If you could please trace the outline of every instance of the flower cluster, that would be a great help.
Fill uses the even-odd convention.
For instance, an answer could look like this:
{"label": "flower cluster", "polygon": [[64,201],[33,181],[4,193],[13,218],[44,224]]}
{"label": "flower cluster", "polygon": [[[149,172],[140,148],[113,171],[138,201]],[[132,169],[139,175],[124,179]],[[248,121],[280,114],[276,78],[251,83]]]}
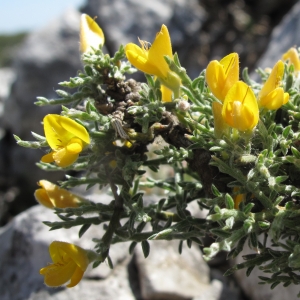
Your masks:
{"label": "flower cluster", "polygon": [[[45,170],[73,170],[76,176],[67,175],[65,180],[58,185],[45,180],[40,180],[34,195],[37,201],[56,213],[59,221],[43,222],[53,230],[80,226],[79,233],[81,238],[91,225],[104,226],[106,233],[93,239],[95,250],[86,250],[70,243],[56,241],[50,244],[49,251],[53,263],[41,269],[46,285],[72,287],[78,284],[90,263],[95,267],[106,261],[112,267],[109,252],[114,243],[130,242],[130,254],[139,243],[146,258],[150,250],[149,239],[179,240],[179,250],[184,242],[202,244],[202,237],[208,234],[216,237],[215,243],[203,249],[205,259],[209,260],[221,251],[229,251],[229,257],[234,257],[241,252],[246,241],[256,253],[246,257],[246,262],[231,268],[226,274],[245,267],[248,273],[257,265],[264,264],[264,272],[275,274],[270,277],[263,277],[262,281],[274,285],[281,282],[286,285],[292,282],[300,284],[299,266],[300,232],[297,226],[300,212],[300,184],[299,179],[300,157],[299,134],[300,110],[299,78],[300,64],[298,50],[292,47],[275,64],[272,69],[258,70],[262,80],[258,82],[251,80],[246,70],[240,73],[238,53],[232,53],[219,60],[212,60],[196,79],[191,79],[180,64],[177,54],[173,53],[170,35],[166,25],[162,25],[152,44],[140,39],[140,46],[132,43],[120,47],[112,58],[103,52],[105,38],[102,30],[93,18],[82,14],[80,29],[80,48],[84,70],[76,77],[60,84],[64,87],[77,90],[72,94],[58,89],[59,99],[49,100],[39,96],[37,105],[63,105],[61,114],[47,114],[43,120],[45,137],[32,133],[37,141],[29,142],[16,137],[17,142],[22,146],[34,148],[47,148],[38,165]],[[109,203],[95,203],[73,193],[68,189],[81,185],[88,189],[95,187],[109,192],[113,200]],[[137,69],[145,73],[147,83],[141,83],[127,77]],[[163,198],[153,204],[143,200],[144,193],[162,193]],[[207,218],[201,218],[188,204],[196,202],[196,207],[209,209]],[[272,250],[261,242],[260,235],[268,236],[274,246]],[[162,165],[166,165],[173,170],[166,175]],[[281,246],[285,251],[278,250],[275,246]],[[155,143],[163,138],[164,143]]]}
{"label": "flower cluster", "polygon": [[258,95],[255,94],[251,87],[242,81],[239,81],[239,58],[237,53],[231,53],[219,61],[214,60],[209,63],[206,70],[206,82],[212,93],[220,102],[213,102],[212,107],[215,120],[215,133],[217,137],[221,137],[223,133],[229,131],[227,125],[240,131],[251,131],[257,125],[259,118],[259,108],[264,108],[270,110],[276,110],[289,101],[289,94],[284,92],[283,88],[280,86],[284,72],[284,62],[278,61],[273,68],[268,78],[261,89]]}

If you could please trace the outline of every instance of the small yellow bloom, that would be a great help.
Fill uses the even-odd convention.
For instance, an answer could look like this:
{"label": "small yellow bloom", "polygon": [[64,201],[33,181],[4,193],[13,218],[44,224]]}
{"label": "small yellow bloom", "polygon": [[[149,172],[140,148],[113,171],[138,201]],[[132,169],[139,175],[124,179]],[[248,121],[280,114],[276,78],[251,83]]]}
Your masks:
{"label": "small yellow bloom", "polygon": [[239,57],[237,53],[231,53],[219,61],[215,60],[211,61],[208,65],[206,71],[206,81],[209,88],[214,96],[223,102],[229,89],[239,80]]}
{"label": "small yellow bloom", "polygon": [[234,202],[234,208],[237,209],[239,208],[239,204],[244,201],[245,201],[246,198],[246,194],[241,194],[239,193],[240,189],[239,187],[234,187],[233,190],[234,194],[233,198]]}
{"label": "small yellow bloom", "polygon": [[160,89],[162,94],[162,102],[172,102],[172,91],[163,85],[162,84]]}
{"label": "small yellow bloom", "polygon": [[222,110],[223,106],[221,103],[214,101],[212,104],[212,108],[214,119],[214,133],[216,138],[221,138],[223,134],[227,132],[229,128],[228,124],[227,124],[223,118],[222,114]]}
{"label": "small yellow bloom", "polygon": [[43,118],[45,136],[47,141],[49,145],[53,151],[51,153],[44,155],[41,159],[42,162],[50,163],[54,161],[58,166],[62,167],[66,167],[72,164],[78,159],[79,153],[83,150],[84,146],[90,143],[90,139],[87,130],[83,126],[71,119],[67,117],[54,114],[48,114]]}
{"label": "small yellow bloom", "polygon": [[89,16],[85,14],[81,14],[80,27],[80,51],[83,53],[94,51],[91,48],[98,49],[100,45],[103,46],[105,40],[103,32],[96,22],[95,19],[93,19]]}
{"label": "small yellow bloom", "polygon": [[46,180],[39,180],[38,185],[42,187],[36,190],[34,194],[36,200],[41,204],[51,209],[56,207],[59,208],[73,207],[77,207],[81,205],[87,201],[80,197]]}
{"label": "small yellow bloom", "polygon": [[263,86],[260,92],[258,101],[259,107],[263,107],[270,110],[277,110],[283,105],[287,103],[289,99],[289,94],[284,92],[283,88],[279,86],[281,82],[284,72],[284,64],[281,60],[276,63],[271,72],[267,80]]}
{"label": "small yellow bloom", "polygon": [[222,110],[222,115],[224,120],[230,127],[238,129],[240,131],[246,131],[251,130],[257,125],[259,118],[259,113],[257,101],[255,96],[252,90],[248,85],[241,81],[237,81],[231,88],[228,92],[225,98]]}
{"label": "small yellow bloom", "polygon": [[78,246],[65,242],[55,241],[50,244],[49,248],[49,252],[53,263],[41,269],[40,270],[40,274],[44,276],[44,281],[47,286],[53,287],[57,287],[69,282],[67,286],[68,288],[76,286],[80,281],[90,262],[89,256],[89,252],[93,251],[86,250]]}
{"label": "small yellow bloom", "polygon": [[286,61],[287,60],[289,60],[289,63],[294,65],[294,68],[296,72],[299,72],[300,70],[300,63],[298,51],[293,47],[287,51],[287,52],[283,54],[282,59]]}
{"label": "small yellow bloom", "polygon": [[168,30],[166,26],[162,24],[161,31],[157,33],[156,37],[152,45],[145,41],[139,40],[141,44],[141,48],[137,44],[130,43],[125,46],[125,51],[127,58],[133,66],[145,73],[148,74],[157,76],[161,83],[165,86],[170,89],[174,92],[178,93],[181,81],[177,74],[171,71],[167,63],[164,58],[164,56],[168,56],[173,59],[171,42]]}

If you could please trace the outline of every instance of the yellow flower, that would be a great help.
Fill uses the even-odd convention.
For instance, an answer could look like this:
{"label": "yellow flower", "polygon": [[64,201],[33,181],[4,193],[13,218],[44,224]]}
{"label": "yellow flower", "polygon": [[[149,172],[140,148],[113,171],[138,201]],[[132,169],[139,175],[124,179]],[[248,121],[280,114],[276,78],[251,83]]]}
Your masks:
{"label": "yellow flower", "polygon": [[172,102],[172,91],[163,85],[162,84],[160,89],[162,94],[162,102]]}
{"label": "yellow flower", "polygon": [[293,64],[294,66],[295,71],[298,72],[300,71],[300,63],[299,56],[297,50],[293,47],[287,51],[287,52],[283,54],[282,59],[285,60],[289,60],[290,64]]}
{"label": "yellow flower", "polygon": [[157,76],[161,83],[175,93],[178,94],[181,81],[177,74],[171,71],[167,63],[164,58],[164,56],[168,56],[173,59],[171,42],[168,30],[166,26],[162,24],[161,31],[157,33],[156,37],[152,45],[145,41],[140,40],[141,47],[135,44],[130,43],[125,46],[125,51],[127,58],[133,66],[145,73],[148,74]]}
{"label": "yellow flower", "polygon": [[65,242],[55,241],[50,244],[49,248],[49,252],[53,263],[41,269],[40,270],[40,274],[44,276],[44,281],[47,286],[53,287],[57,287],[69,282],[67,286],[68,288],[76,286],[80,281],[90,262],[90,257],[95,253],[89,250],[86,250],[78,246]]}
{"label": "yellow flower", "polygon": [[237,53],[231,53],[219,61],[215,60],[211,61],[208,65],[206,71],[206,81],[209,88],[214,96],[223,102],[229,89],[239,80],[239,57]]}
{"label": "yellow flower", "polygon": [[239,193],[240,189],[239,187],[234,187],[233,190],[234,194],[233,198],[234,202],[234,208],[237,209],[239,208],[239,204],[244,201],[245,201],[246,198],[246,194],[241,194]]}
{"label": "yellow flower", "polygon": [[289,99],[289,94],[284,92],[283,88],[279,86],[281,82],[284,72],[284,64],[282,61],[278,61],[273,68],[267,80],[263,86],[260,92],[258,101],[259,107],[263,107],[270,110],[274,110],[278,109],[283,105],[287,103]]}
{"label": "yellow flower", "polygon": [[223,104],[222,113],[223,118],[228,125],[241,131],[246,131],[251,130],[257,125],[259,118],[259,113],[257,101],[255,96],[252,90],[248,85],[241,81],[237,81],[231,88],[228,92],[226,96]]}
{"label": "yellow flower", "polygon": [[46,180],[39,180],[38,185],[42,187],[36,190],[34,194],[36,200],[41,204],[49,208],[53,208],[55,207],[60,208],[73,207],[77,207],[85,202],[89,202],[76,195],[69,192],[69,191],[62,188]]}
{"label": "yellow flower", "polygon": [[96,22],[95,19],[93,19],[89,16],[85,14],[81,14],[80,27],[80,50],[82,53],[89,52],[93,51],[92,48],[97,49],[99,48],[99,45],[103,46],[105,40],[103,32]]}
{"label": "yellow flower", "polygon": [[227,124],[223,118],[222,114],[222,110],[223,106],[221,103],[214,101],[212,104],[212,108],[214,119],[214,133],[216,138],[221,138],[223,134],[227,132],[229,128],[228,124]]}
{"label": "yellow flower", "polygon": [[41,159],[42,162],[50,163],[54,161],[58,166],[62,167],[66,167],[74,163],[77,159],[80,153],[83,149],[85,145],[90,143],[90,139],[87,130],[83,126],[67,117],[54,114],[48,114],[43,119],[45,135],[47,141],[49,145],[53,151],[51,153],[44,155]]}

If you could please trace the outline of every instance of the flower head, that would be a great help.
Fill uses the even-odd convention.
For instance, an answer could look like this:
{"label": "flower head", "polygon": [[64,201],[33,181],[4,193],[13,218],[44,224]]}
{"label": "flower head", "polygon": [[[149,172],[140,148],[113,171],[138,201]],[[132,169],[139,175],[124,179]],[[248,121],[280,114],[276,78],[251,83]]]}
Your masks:
{"label": "flower head", "polygon": [[257,101],[255,96],[252,90],[248,85],[241,81],[237,81],[231,88],[228,92],[225,98],[223,105],[222,112],[222,116],[225,121],[228,125],[241,131],[246,131],[251,130],[257,125],[259,118],[259,113]]}
{"label": "flower head", "polygon": [[240,187],[234,187],[233,190],[234,195],[233,197],[234,203],[234,207],[235,209],[239,209],[239,205],[240,203],[245,201],[246,199],[246,194],[241,194],[240,191]]}
{"label": "flower head", "polygon": [[36,190],[34,194],[36,200],[41,204],[49,208],[53,208],[55,207],[60,208],[73,207],[77,207],[87,201],[74,194],[70,193],[69,191],[62,188],[46,180],[39,180],[38,185],[42,187]]}
{"label": "flower head", "polygon": [[70,281],[67,287],[73,287],[77,285],[80,281],[90,262],[90,258],[93,253],[92,251],[86,250],[78,246],[65,242],[55,241],[50,244],[49,249],[50,256],[53,262],[52,264],[48,265],[40,270],[40,274],[44,276],[44,281],[47,286],[53,287],[57,287],[62,285]]}
{"label": "flower head", "polygon": [[90,143],[90,139],[87,130],[83,126],[71,119],[67,117],[54,114],[48,114],[43,119],[45,135],[47,141],[49,145],[53,151],[51,153],[44,155],[41,159],[42,163],[43,162],[49,163],[55,161],[58,166],[62,167],[66,167],[72,164],[78,159],[79,153],[83,150],[84,146]]}
{"label": "flower head", "polygon": [[279,86],[281,82],[284,72],[284,64],[282,61],[278,61],[273,68],[267,80],[260,91],[259,96],[258,102],[259,106],[271,110],[275,110],[279,108],[283,105],[287,103],[289,99],[289,94],[284,92],[283,88]]}
{"label": "flower head", "polygon": [[168,56],[173,59],[171,42],[168,30],[166,26],[162,24],[161,31],[157,33],[156,37],[152,45],[145,41],[139,39],[141,46],[140,48],[137,44],[130,43],[125,46],[125,51],[127,58],[133,66],[145,73],[148,74],[157,76],[161,83],[173,91],[179,90],[180,85],[181,81],[177,74],[171,71],[167,63],[164,58],[164,56]]}
{"label": "flower head", "polygon": [[223,102],[229,89],[239,80],[239,57],[237,53],[231,53],[219,61],[215,60],[211,61],[208,65],[206,71],[206,80],[207,84],[214,96]]}
{"label": "flower head", "polygon": [[83,53],[92,51],[92,48],[97,49],[99,48],[99,45],[103,46],[105,40],[103,32],[96,22],[95,19],[93,19],[89,16],[85,14],[81,14],[80,27],[80,51]]}
{"label": "flower head", "polygon": [[286,61],[287,60],[289,60],[290,64],[293,64],[296,72],[299,72],[300,70],[300,63],[299,56],[297,50],[293,47],[287,51],[287,52],[283,54],[282,59]]}

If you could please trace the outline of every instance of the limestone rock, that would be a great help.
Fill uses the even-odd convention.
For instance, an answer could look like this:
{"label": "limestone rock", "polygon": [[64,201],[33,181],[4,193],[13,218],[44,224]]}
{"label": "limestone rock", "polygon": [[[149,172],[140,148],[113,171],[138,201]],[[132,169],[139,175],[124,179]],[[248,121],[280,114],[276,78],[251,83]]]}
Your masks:
{"label": "limestone rock", "polygon": [[[203,291],[210,289],[209,268],[202,258],[200,250],[195,245],[190,249],[184,244],[182,256],[178,252],[178,241],[151,241],[150,255],[145,260],[140,244],[136,248],[136,258],[138,271],[140,278],[141,292],[144,299],[154,300],[155,299],[166,300],[170,299],[174,300],[189,299],[196,296],[200,296]],[[221,293],[221,286],[218,291]]]}
{"label": "limestone rock", "polygon": [[[58,217],[52,211],[41,206],[37,205],[20,214],[10,223],[1,229],[0,234],[0,273],[0,280],[1,300],[23,300],[28,299],[30,294],[40,291],[43,293],[49,293],[58,292],[57,289],[48,289],[43,282],[43,278],[39,273],[39,269],[48,264],[51,260],[49,256],[48,247],[51,242],[55,240],[70,242],[88,249],[93,249],[94,244],[90,239],[99,237],[103,234],[103,230],[101,226],[92,226],[84,235],[80,240],[78,237],[78,228],[64,229],[49,231],[49,227],[45,226],[41,221],[57,221]],[[90,280],[95,282],[110,276],[113,271],[104,263],[96,269],[89,268],[85,274],[86,281],[84,280],[80,283],[78,289],[83,289],[81,285],[88,285]],[[124,262],[129,256],[128,251],[128,244],[118,244],[111,247],[110,255],[115,267],[119,264]],[[115,285],[125,285],[126,280],[118,275],[118,284],[114,276],[110,280]],[[121,271],[114,270],[115,274],[121,272],[125,277],[124,265]],[[110,299],[123,299],[115,297]],[[109,290],[107,287],[107,293],[109,296]],[[99,289],[95,289],[96,294]],[[127,290],[130,288],[126,285]],[[117,294],[117,290],[113,293]],[[73,292],[69,292],[71,296]]]}
{"label": "limestone rock", "polygon": [[291,10],[283,19],[278,26],[274,29],[272,33],[270,42],[267,49],[260,59],[256,65],[263,68],[268,67],[272,67],[277,61],[281,59],[283,53],[284,53],[291,47],[296,46],[300,47],[300,37],[299,33],[300,27],[300,2],[298,1]]}
{"label": "limestone rock", "polygon": [[[57,98],[55,90],[60,88],[58,83],[74,76],[81,67],[79,48],[79,28],[80,14],[77,10],[70,9],[63,15],[51,23],[35,32],[29,34],[27,38],[19,50],[14,60],[13,71],[16,75],[15,79],[11,87],[9,96],[4,106],[5,113],[0,117],[0,126],[10,131],[10,135],[15,134],[24,140],[34,140],[30,132],[33,131],[39,134],[43,134],[43,129],[41,122],[44,116],[49,113],[54,113],[59,111],[59,107],[39,107],[34,104],[37,96],[43,96],[50,99]],[[19,146],[18,147],[14,141],[13,145],[4,145],[4,147],[9,147],[11,157],[13,157],[8,168],[12,178],[20,178],[30,186],[46,174],[34,165],[44,153],[30,149],[25,149]],[[59,178],[62,174],[54,173],[52,174],[47,174],[49,180],[53,180],[53,178]]]}
{"label": "limestone rock", "polygon": [[97,21],[106,33],[107,43],[112,51],[116,51],[121,43],[124,45],[130,42],[138,42],[137,37],[152,43],[156,34],[160,29],[161,25],[164,24],[168,27],[171,37],[173,46],[182,46],[185,42],[187,37],[191,37],[199,31],[206,16],[205,12],[196,0],[191,0],[187,1],[181,0],[154,0],[150,1],[128,0],[88,0],[86,5],[82,10],[92,16],[98,16]]}

